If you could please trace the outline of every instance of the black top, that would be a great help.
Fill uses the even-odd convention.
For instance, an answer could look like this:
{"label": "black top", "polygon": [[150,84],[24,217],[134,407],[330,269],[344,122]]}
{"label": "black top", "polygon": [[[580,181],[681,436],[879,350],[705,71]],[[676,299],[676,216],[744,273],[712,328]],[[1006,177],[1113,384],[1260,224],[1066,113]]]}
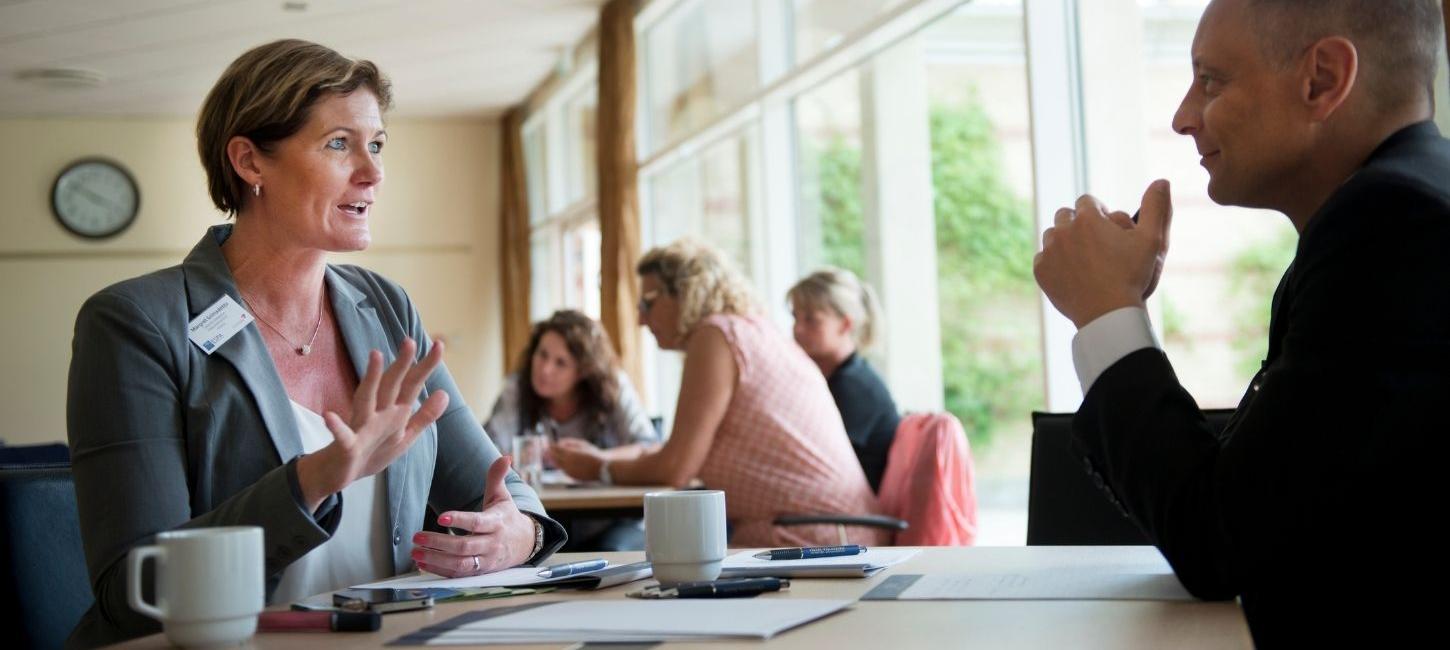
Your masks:
{"label": "black top", "polygon": [[1186,588],[1199,598],[1240,598],[1253,636],[1259,647],[1353,646],[1364,640],[1385,648],[1439,631],[1445,615],[1422,590],[1435,588],[1446,575],[1443,535],[1438,533],[1445,512],[1447,447],[1445,406],[1450,400],[1450,145],[1429,122],[1409,126],[1387,139],[1312,217],[1274,297],[1267,357],[1221,436],[1212,432],[1161,350],[1137,350],[1108,368],[1091,387],[1074,422],[1074,447],[1113,503],[1130,514],[1165,556]]}
{"label": "black top", "polygon": [[842,416],[847,434],[873,491],[877,491],[884,471],[891,443],[900,420],[894,401],[880,377],[866,360],[853,352],[827,379],[828,386]]}

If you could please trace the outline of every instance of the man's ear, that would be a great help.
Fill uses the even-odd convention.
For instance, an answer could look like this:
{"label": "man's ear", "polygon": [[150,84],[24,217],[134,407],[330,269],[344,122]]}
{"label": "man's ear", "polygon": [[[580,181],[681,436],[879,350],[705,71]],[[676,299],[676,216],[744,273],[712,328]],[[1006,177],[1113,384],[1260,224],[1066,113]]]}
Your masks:
{"label": "man's ear", "polygon": [[263,153],[250,139],[244,136],[234,136],[227,142],[226,153],[232,168],[237,175],[249,186],[262,184],[261,158]]}
{"label": "man's ear", "polygon": [[1317,122],[1324,122],[1343,105],[1356,85],[1359,66],[1358,53],[1353,43],[1342,37],[1334,36],[1321,39],[1307,49],[1304,60],[1304,76],[1303,99],[1312,119]]}

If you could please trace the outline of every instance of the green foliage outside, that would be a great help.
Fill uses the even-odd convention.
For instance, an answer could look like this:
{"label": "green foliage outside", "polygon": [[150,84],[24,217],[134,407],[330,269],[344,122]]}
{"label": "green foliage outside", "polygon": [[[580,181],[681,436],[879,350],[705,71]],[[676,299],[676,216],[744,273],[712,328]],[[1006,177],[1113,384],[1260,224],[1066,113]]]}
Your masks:
{"label": "green foliage outside", "polygon": [[1298,241],[1297,231],[1288,230],[1279,237],[1247,247],[1239,252],[1232,260],[1229,267],[1229,296],[1236,296],[1233,308],[1233,330],[1230,343],[1234,353],[1234,368],[1241,376],[1250,377],[1256,373],[1267,352],[1269,317],[1273,294],[1284,272],[1294,257]]}
{"label": "green foliage outside", "polygon": [[[942,355],[946,408],[961,420],[975,448],[982,450],[1006,427],[1021,428],[1030,410],[1043,407],[1043,390],[1037,293],[1030,266],[1035,250],[1035,230],[1029,202],[1015,195],[1004,178],[1001,148],[990,119],[975,98],[960,105],[933,105],[930,116]],[[805,153],[815,164],[818,176],[817,210],[821,220],[823,262],[863,273],[865,264],[861,199],[861,156],[859,148],[841,137]]]}

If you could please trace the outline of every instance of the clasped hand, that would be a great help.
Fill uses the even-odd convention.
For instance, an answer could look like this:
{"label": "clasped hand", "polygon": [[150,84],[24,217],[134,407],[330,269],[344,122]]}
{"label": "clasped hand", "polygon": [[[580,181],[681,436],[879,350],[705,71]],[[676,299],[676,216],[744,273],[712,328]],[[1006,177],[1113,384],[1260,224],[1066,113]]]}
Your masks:
{"label": "clasped hand", "polygon": [[1137,224],[1124,212],[1111,212],[1093,196],[1085,195],[1078,199],[1075,208],[1060,208],[1055,215],[1054,225],[1043,232],[1042,251],[1035,256],[1033,270],[1038,283],[1053,305],[1079,328],[1107,313],[1123,307],[1141,306],[1157,287],[1167,253],[1172,212],[1170,189],[1167,180],[1158,180],[1151,184],[1143,196]]}
{"label": "clasped hand", "polygon": [[548,454],[554,465],[576,480],[596,480],[600,478],[601,469],[605,457],[601,450],[593,444],[585,440],[577,438],[563,438],[550,447]]}
{"label": "clasped hand", "polygon": [[497,459],[489,468],[484,501],[479,512],[453,511],[442,513],[438,518],[439,525],[465,531],[464,536],[422,531],[413,536],[415,547],[410,555],[421,570],[448,577],[477,575],[519,565],[529,560],[534,540],[534,522],[518,509],[507,489],[506,480],[511,464],[511,457],[505,456]]}

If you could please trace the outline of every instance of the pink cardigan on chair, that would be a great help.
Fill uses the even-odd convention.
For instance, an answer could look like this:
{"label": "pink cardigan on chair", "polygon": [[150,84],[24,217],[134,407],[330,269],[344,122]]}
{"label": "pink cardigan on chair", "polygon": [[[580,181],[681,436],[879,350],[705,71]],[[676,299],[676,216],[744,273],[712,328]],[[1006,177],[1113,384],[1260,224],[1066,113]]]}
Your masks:
{"label": "pink cardigan on chair", "polygon": [[909,414],[899,425],[892,444],[878,495],[881,508],[886,514],[909,522],[909,528],[896,536],[894,544],[900,546],[958,546],[973,545],[976,536],[977,520],[973,465],[969,445],[960,422],[949,413]]}

